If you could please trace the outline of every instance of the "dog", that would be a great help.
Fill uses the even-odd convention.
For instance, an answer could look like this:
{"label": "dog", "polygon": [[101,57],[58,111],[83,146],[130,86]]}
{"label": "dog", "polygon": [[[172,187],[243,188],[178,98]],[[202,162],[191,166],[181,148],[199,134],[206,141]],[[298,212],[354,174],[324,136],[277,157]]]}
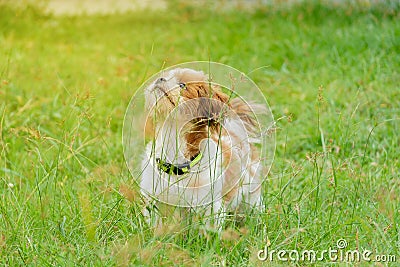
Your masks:
{"label": "dog", "polygon": [[[264,111],[261,105],[247,103],[233,92],[211,82],[208,75],[201,71],[184,68],[177,68],[163,73],[152,82],[145,90],[145,106],[148,113],[145,129],[145,133],[149,141],[146,147],[142,164],[142,172],[140,186],[148,206],[163,204],[174,206],[198,213],[204,218],[211,218],[211,223],[221,226],[227,213],[235,213],[244,212],[248,209],[262,209],[261,182],[261,172],[262,168],[259,155],[259,140],[257,136],[258,126],[256,118],[256,114]],[[150,217],[149,208],[144,211],[146,217]]]}

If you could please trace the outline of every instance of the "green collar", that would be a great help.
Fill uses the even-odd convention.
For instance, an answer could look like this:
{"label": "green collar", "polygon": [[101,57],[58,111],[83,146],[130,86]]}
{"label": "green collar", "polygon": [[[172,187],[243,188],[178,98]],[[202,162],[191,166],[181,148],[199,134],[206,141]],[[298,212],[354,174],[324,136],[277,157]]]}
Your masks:
{"label": "green collar", "polygon": [[196,165],[201,159],[202,158],[202,154],[200,153],[190,159],[192,160],[182,164],[174,165],[163,160],[159,158],[156,158],[157,165],[159,169],[169,174],[182,175],[188,173],[190,169]]}

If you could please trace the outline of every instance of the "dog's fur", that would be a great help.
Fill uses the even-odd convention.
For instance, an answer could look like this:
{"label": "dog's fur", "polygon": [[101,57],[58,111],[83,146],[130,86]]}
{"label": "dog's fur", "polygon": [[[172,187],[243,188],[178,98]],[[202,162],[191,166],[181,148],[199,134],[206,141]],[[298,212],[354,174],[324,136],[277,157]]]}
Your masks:
{"label": "dog's fur", "polygon": [[[222,222],[224,212],[233,212],[242,211],[248,208],[261,207],[261,189],[260,172],[261,168],[258,150],[255,144],[260,141],[256,138],[257,128],[257,122],[255,118],[255,112],[262,112],[259,106],[247,104],[238,97],[231,97],[225,93],[216,85],[210,83],[204,73],[190,69],[173,69],[155,80],[145,91],[146,108],[149,113],[149,117],[146,123],[146,135],[153,140],[147,144],[145,156],[142,163],[143,172],[141,182],[141,189],[148,200],[154,199],[172,205],[189,208],[196,211],[204,210],[203,216],[212,215],[218,224]],[[200,153],[203,153],[200,162],[191,168],[189,173],[178,175],[166,173],[157,167],[156,159],[161,158],[172,164],[180,164],[188,161]]]}

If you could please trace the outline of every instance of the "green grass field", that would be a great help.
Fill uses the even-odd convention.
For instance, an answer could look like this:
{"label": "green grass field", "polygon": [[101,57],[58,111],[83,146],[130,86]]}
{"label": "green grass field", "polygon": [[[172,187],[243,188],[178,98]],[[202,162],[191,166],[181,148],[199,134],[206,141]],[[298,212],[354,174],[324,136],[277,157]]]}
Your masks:
{"label": "green grass field", "polygon": [[[323,250],[335,247],[337,240],[344,238],[348,244],[346,249],[370,250],[375,255],[395,255],[397,263],[362,262],[360,266],[394,266],[400,264],[400,13],[400,6],[393,3],[387,6],[310,4],[287,7],[263,7],[252,12],[236,10],[214,10],[181,4],[166,10],[133,12],[121,15],[58,17],[46,15],[36,8],[15,7],[7,3],[0,6],[0,266],[171,266],[251,266],[288,264],[277,260],[263,263],[257,259],[257,252],[268,244],[270,249]],[[141,215],[142,206],[136,186],[125,165],[121,138],[124,113],[131,97],[143,81],[163,67],[194,60],[210,60],[228,64],[246,73],[257,82],[268,100],[277,121],[277,149],[273,168],[264,186],[266,213],[249,215],[241,226],[228,225],[221,235],[203,235],[197,227],[168,225],[161,229],[149,229]],[[329,265],[328,258],[314,265]],[[313,264],[301,260],[299,266]],[[342,262],[334,266],[348,266]]]}

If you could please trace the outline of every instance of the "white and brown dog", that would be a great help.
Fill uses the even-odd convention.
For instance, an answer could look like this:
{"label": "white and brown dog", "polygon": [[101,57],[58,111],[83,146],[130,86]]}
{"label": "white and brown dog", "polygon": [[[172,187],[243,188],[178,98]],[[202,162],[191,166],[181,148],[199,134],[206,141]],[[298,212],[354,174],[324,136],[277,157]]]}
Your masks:
{"label": "white and brown dog", "polygon": [[260,177],[261,167],[256,135],[258,128],[255,114],[262,111],[259,106],[247,104],[240,98],[231,93],[225,93],[220,86],[212,84],[203,72],[190,69],[173,69],[159,77],[145,90],[146,107],[149,115],[146,125],[146,134],[151,137],[151,141],[147,144],[142,166],[141,189],[149,203],[161,202],[179,207],[184,207],[214,219],[214,223],[221,225],[225,212],[232,212],[243,211],[247,208],[261,208],[261,181]]}

